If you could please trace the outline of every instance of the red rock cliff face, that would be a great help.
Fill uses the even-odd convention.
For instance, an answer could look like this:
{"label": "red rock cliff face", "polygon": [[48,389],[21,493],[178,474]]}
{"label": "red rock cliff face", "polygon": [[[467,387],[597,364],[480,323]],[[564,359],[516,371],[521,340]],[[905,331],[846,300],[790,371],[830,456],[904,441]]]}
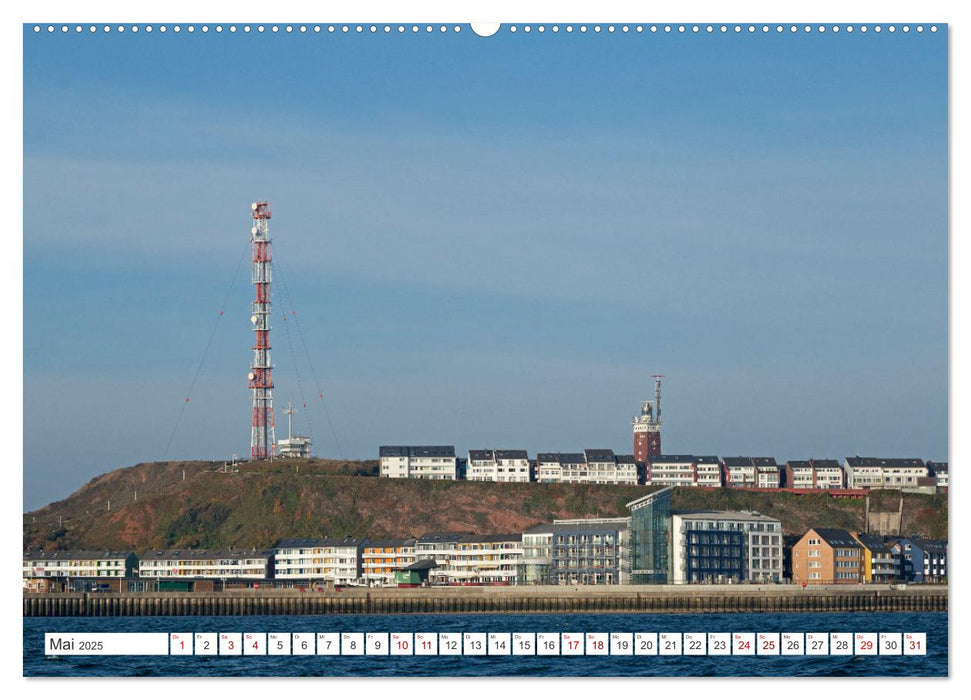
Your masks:
{"label": "red rock cliff face", "polygon": [[283,538],[335,536],[406,537],[433,531],[466,531],[480,533],[519,533],[531,526],[557,518],[626,516],[625,503],[646,493],[645,487],[541,484],[507,484],[383,479],[360,475],[376,473],[371,463],[340,463],[318,460],[242,463],[236,472],[220,464],[196,462],[140,465],[110,472],[92,480],[68,498],[24,516],[24,546],[34,549],[100,547],[130,549],[140,552],[162,547],[266,547]]}
{"label": "red rock cliff face", "polygon": [[[279,539],[322,536],[395,537],[419,536],[431,531],[466,531],[478,533],[520,533],[534,525],[562,518],[626,517],[625,504],[656,489],[640,486],[425,481],[378,479],[375,463],[313,460],[242,463],[236,472],[220,463],[198,462],[148,464],[112,471],[94,479],[66,499],[24,515],[23,546],[31,549],[112,548],[142,552],[163,547],[269,547]],[[813,525],[859,529],[863,528],[863,500],[831,499],[826,496],[682,488],[674,490],[673,509],[758,510],[781,521],[786,533],[801,534]],[[947,537],[947,496],[904,495],[902,530]],[[874,501],[870,510],[887,510]]]}

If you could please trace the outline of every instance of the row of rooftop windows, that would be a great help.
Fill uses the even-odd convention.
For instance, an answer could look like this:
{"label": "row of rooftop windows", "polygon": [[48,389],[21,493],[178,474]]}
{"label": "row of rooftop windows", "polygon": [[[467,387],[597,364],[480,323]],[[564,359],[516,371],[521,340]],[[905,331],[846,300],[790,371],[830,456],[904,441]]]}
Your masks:
{"label": "row of rooftop windows", "polygon": [[701,531],[712,530],[724,531],[763,532],[781,532],[781,524],[777,523],[734,521],[693,520],[683,522],[682,529],[682,533],[701,530]]}

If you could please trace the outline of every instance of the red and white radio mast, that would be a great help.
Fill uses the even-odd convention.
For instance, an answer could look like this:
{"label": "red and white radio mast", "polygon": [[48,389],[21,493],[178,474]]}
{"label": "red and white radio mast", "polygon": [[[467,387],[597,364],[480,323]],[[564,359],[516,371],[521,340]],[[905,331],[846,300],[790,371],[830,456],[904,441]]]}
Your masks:
{"label": "red and white radio mast", "polygon": [[273,456],[275,452],[274,420],[272,401],[272,368],[269,339],[270,291],[272,276],[270,263],[272,258],[268,226],[271,215],[268,202],[260,201],[251,205],[254,224],[251,230],[252,268],[252,282],[255,287],[255,299],[252,305],[251,321],[255,332],[254,359],[249,375],[249,387],[253,393],[253,409],[251,439],[251,459],[262,459]]}

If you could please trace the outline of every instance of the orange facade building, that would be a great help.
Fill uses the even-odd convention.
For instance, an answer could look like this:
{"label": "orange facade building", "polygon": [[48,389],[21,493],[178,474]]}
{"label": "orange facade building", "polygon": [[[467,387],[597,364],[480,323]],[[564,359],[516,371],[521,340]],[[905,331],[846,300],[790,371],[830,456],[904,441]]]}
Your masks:
{"label": "orange facade building", "polygon": [[805,533],[792,548],[792,568],[794,583],[817,584],[851,584],[864,582],[863,546],[847,531],[833,528],[814,528]]}

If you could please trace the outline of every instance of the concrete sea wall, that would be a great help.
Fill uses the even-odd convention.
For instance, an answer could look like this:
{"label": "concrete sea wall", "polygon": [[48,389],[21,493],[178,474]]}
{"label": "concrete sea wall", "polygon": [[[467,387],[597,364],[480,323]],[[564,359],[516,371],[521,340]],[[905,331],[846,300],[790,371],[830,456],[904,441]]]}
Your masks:
{"label": "concrete sea wall", "polygon": [[26,617],[50,617],[300,615],[407,613],[601,613],[843,612],[948,611],[947,586],[912,586],[898,591],[887,586],[836,586],[816,587],[735,585],[731,586],[492,587],[482,588],[359,589],[319,592],[303,592],[292,590],[251,590],[187,593],[24,593],[22,614]]}

